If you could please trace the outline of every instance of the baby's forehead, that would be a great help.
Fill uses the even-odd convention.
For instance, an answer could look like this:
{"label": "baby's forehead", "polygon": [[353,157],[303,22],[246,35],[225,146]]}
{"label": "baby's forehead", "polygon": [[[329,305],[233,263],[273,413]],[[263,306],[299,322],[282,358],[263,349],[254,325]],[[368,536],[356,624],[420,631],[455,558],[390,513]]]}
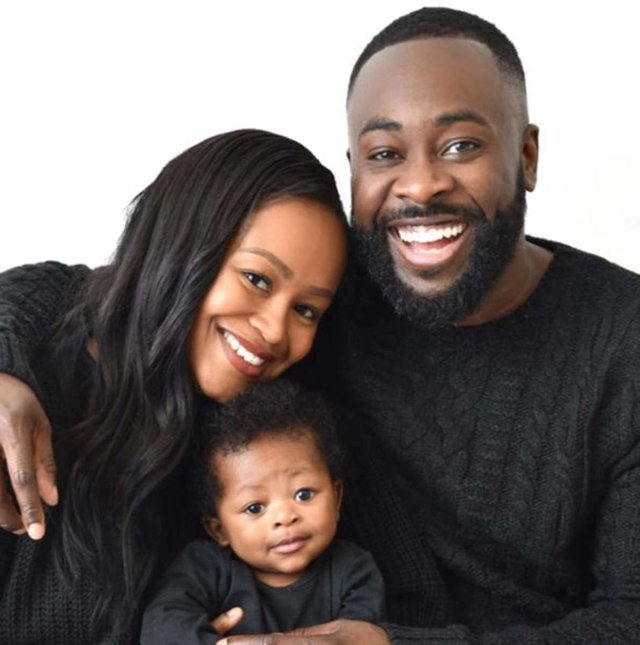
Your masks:
{"label": "baby's forehead", "polygon": [[249,477],[257,480],[262,474],[281,473],[297,474],[315,471],[329,472],[326,456],[321,451],[317,435],[311,428],[302,427],[300,428],[284,428],[277,431],[262,433],[245,445],[231,446],[214,451],[210,458],[210,466],[215,472],[222,485],[236,479]]}
{"label": "baby's forehead", "polygon": [[287,451],[293,445],[304,451],[311,453],[318,453],[322,458],[326,457],[322,452],[319,434],[311,425],[297,425],[269,429],[258,433],[249,440],[241,443],[231,441],[212,448],[209,457],[220,460],[250,451],[278,450]]}

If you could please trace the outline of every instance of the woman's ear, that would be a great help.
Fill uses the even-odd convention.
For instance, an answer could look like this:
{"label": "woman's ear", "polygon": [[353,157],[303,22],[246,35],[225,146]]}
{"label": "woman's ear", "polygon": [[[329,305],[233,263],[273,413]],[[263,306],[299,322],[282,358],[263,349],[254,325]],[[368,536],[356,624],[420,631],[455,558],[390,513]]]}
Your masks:
{"label": "woman's ear", "polygon": [[202,521],[204,529],[220,547],[225,547],[229,546],[230,542],[226,532],[220,520],[214,516],[210,518],[204,518]]}

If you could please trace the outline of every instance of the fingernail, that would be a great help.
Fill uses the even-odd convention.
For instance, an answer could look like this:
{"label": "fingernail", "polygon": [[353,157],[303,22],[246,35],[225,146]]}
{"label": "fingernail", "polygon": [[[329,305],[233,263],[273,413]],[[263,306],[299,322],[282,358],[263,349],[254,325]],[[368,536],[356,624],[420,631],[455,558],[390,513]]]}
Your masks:
{"label": "fingernail", "polygon": [[44,535],[44,525],[40,523],[32,523],[27,527],[27,531],[30,538],[34,540],[40,540]]}
{"label": "fingernail", "polygon": [[22,528],[12,531],[13,534],[18,536],[23,535],[27,532],[26,531],[24,528]]}
{"label": "fingernail", "polygon": [[232,608],[226,612],[227,617],[232,618],[236,618],[240,616],[242,611],[240,607],[235,607],[233,608]]}
{"label": "fingernail", "polygon": [[53,485],[53,496],[52,505],[57,505],[59,500],[59,494],[57,486]]}

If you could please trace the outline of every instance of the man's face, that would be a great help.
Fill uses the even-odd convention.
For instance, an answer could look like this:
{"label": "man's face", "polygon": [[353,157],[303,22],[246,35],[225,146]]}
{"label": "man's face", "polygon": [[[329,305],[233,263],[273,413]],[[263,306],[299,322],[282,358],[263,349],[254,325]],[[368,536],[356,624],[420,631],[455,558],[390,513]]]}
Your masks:
{"label": "man's face", "polygon": [[365,63],[353,88],[348,105],[350,156],[353,179],[353,214],[357,240],[374,279],[401,314],[415,316],[430,326],[460,321],[473,312],[512,258],[521,241],[525,205],[524,190],[534,188],[537,157],[536,130],[525,125],[523,99],[498,66],[489,48],[477,42],[459,38],[434,38],[404,42],[384,49]]}

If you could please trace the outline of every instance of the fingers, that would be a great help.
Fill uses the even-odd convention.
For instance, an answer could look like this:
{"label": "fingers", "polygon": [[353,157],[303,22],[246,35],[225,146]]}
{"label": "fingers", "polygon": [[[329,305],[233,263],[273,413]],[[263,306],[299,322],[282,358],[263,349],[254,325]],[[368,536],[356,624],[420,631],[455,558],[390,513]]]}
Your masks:
{"label": "fingers", "polygon": [[51,439],[51,428],[47,421],[46,427],[42,427],[36,435],[35,448],[35,464],[37,485],[40,496],[44,502],[50,506],[55,506],[58,502],[59,497],[56,482],[56,466]]}
{"label": "fingers", "polygon": [[26,531],[23,526],[22,519],[18,513],[13,499],[9,493],[5,480],[4,474],[0,471],[0,529],[18,534],[22,534]]}
{"label": "fingers", "polygon": [[246,635],[231,636],[220,641],[218,645],[322,645],[326,643],[328,645],[330,641],[325,640],[324,636],[316,636],[306,637],[302,635],[294,635],[278,633],[272,634]]}
{"label": "fingers", "polygon": [[243,610],[239,607],[234,607],[211,621],[210,623],[215,632],[221,635],[225,634],[239,624],[243,616]]}
{"label": "fingers", "polygon": [[7,374],[0,374],[0,462],[3,455],[8,479],[0,481],[0,527],[17,532],[25,528],[32,539],[41,539],[45,531],[45,519],[41,498],[48,504],[56,505],[58,498],[55,463],[51,442],[51,428],[45,413],[31,388],[18,379]]}
{"label": "fingers", "polygon": [[6,464],[14,496],[22,516],[22,523],[26,528],[27,532],[32,539],[37,540],[43,538],[45,527],[44,514],[37,487],[37,481],[32,452],[32,446],[30,441],[25,441],[10,447],[5,447]]}

